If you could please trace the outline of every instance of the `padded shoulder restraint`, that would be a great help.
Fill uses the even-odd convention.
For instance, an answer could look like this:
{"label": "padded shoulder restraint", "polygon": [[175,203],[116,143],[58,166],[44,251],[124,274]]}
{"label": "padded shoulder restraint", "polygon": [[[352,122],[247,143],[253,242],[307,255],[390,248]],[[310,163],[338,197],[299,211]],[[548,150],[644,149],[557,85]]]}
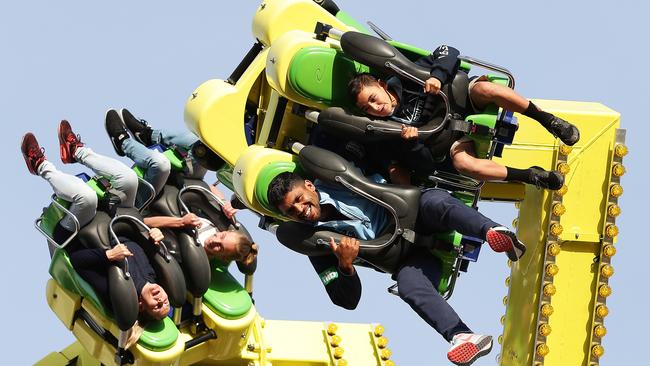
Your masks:
{"label": "padded shoulder restraint", "polygon": [[[250,234],[241,223],[237,226],[233,225],[233,222],[225,216],[219,203],[211,196],[201,190],[192,190],[190,189],[183,192],[180,198],[192,212],[199,213],[203,216],[207,217],[215,226],[220,231],[228,230],[236,231],[245,236],[252,242],[254,242]],[[240,271],[245,274],[251,274],[255,272],[257,259],[247,266],[239,262],[236,263]],[[206,189],[210,189],[206,186],[200,185]]]}
{"label": "padded shoulder restraint", "polygon": [[[311,225],[289,221],[280,224],[277,230],[276,235],[279,242],[288,248],[299,253],[310,256],[314,256],[331,255],[331,250],[329,246],[330,236],[337,242],[341,240],[342,235],[331,231],[319,229]],[[399,269],[399,265],[404,257],[408,254],[412,245],[407,241],[399,236],[390,246],[383,246],[381,245],[391,238],[392,232],[387,232],[372,240],[360,240],[362,246],[359,250],[358,259],[356,264],[376,269],[388,273],[394,273]]]}
{"label": "padded shoulder restraint", "polygon": [[322,181],[335,185],[340,185],[344,182],[384,203],[394,210],[399,220],[400,228],[412,229],[415,223],[420,194],[420,190],[415,187],[393,185],[376,183],[365,177],[359,169],[355,168],[352,164],[333,152],[313,146],[305,146],[300,152],[299,156],[301,167]]}
{"label": "padded shoulder restraint", "polygon": [[358,32],[349,31],[343,34],[340,41],[344,53],[355,60],[371,67],[381,70],[387,74],[392,75],[396,73],[385,65],[389,62],[406,71],[422,80],[427,80],[430,76],[430,72],[424,67],[417,65],[411,61],[386,41],[373,36]]}

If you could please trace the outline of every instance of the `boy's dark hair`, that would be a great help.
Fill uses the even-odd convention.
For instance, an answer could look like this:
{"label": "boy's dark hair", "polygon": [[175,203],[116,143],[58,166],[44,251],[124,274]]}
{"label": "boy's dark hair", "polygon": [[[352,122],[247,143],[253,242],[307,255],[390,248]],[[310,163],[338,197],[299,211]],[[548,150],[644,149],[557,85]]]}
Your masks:
{"label": "boy's dark hair", "polygon": [[298,184],[304,182],[304,178],[297,174],[292,172],[283,172],[276,176],[270,183],[267,192],[268,199],[271,206],[277,208],[289,191],[290,191]]}
{"label": "boy's dark hair", "polygon": [[377,78],[371,74],[367,73],[361,73],[356,75],[352,78],[348,84],[348,90],[349,96],[354,104],[356,104],[358,96],[361,91],[363,87],[368,86],[379,81]]}

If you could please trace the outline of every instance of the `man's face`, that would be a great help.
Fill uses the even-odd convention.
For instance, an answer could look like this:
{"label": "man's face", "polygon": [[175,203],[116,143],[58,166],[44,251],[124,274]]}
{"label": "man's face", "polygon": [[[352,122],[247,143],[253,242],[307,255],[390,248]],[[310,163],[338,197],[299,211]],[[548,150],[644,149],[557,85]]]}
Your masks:
{"label": "man's face", "polygon": [[147,283],[142,290],[140,298],[140,308],[154,318],[160,320],[169,314],[170,306],[168,296],[162,287],[157,284]]}
{"label": "man's face", "polygon": [[206,252],[209,256],[216,256],[220,258],[229,258],[237,252],[237,248],[238,238],[236,233],[231,231],[222,231],[216,233],[205,240],[204,245]]}
{"label": "man's face", "polygon": [[357,97],[356,104],[365,114],[378,117],[386,117],[392,115],[397,103],[395,99],[391,97],[386,85],[383,81],[378,81],[362,87],[360,92]]}
{"label": "man's face", "polygon": [[321,212],[318,195],[315,187],[311,181],[305,179],[304,183],[298,183],[287,193],[281,203],[279,204],[278,209],[286,216],[293,220],[312,223],[320,220]]}

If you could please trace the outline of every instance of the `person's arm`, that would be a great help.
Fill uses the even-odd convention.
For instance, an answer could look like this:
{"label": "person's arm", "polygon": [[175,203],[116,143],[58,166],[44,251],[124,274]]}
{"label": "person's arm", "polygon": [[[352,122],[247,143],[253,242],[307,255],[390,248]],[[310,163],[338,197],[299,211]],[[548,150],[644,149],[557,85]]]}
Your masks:
{"label": "person's arm", "polygon": [[229,219],[231,219],[235,215],[238,210],[232,206],[231,202],[225,199],[225,197],[223,193],[218,189],[216,187],[213,183],[211,186],[210,184],[210,189],[212,193],[224,202],[223,211],[224,215]]}
{"label": "person's arm", "polygon": [[429,55],[421,58],[415,62],[416,64],[430,69],[430,76],[438,80],[443,85],[451,81],[458,69],[460,63],[458,57],[460,52],[452,46],[442,45],[437,48]]}
{"label": "person's arm", "polygon": [[111,261],[118,261],[133,255],[124,244],[119,244],[108,250],[102,248],[86,249],[81,249],[71,253],[69,255],[72,266],[76,269],[95,269],[108,267]]}
{"label": "person's arm", "polygon": [[349,310],[355,309],[360,299],[362,287],[358,275],[355,270],[350,274],[346,274],[338,265],[338,258],[334,255],[327,255],[325,256],[310,256],[309,259],[325,288],[329,297],[334,304]]}
{"label": "person's arm", "polygon": [[160,216],[144,217],[144,223],[150,227],[157,228],[186,228],[184,227],[193,228],[199,226],[201,223],[200,219],[196,215],[192,213],[188,213],[182,217],[166,216]]}

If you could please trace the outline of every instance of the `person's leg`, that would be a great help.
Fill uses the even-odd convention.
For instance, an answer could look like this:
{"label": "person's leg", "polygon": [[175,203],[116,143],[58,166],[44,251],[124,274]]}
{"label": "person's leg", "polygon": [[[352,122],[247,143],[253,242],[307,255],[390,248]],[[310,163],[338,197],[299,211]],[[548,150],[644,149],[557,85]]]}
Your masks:
{"label": "person's leg", "polygon": [[475,80],[470,86],[470,99],[475,107],[481,109],[492,103],[502,108],[525,115],[537,121],[551,133],[560,138],[566,145],[574,145],[579,139],[579,131],[575,126],[564,120],[549,113],[542,111],[531,102],[520,95],[513,90],[505,86],[490,82],[483,76]]}
{"label": "person's leg", "polygon": [[454,142],[450,150],[450,154],[454,168],[461,173],[470,177],[480,180],[505,180],[507,176],[507,168],[491,160],[477,158],[473,146],[473,141],[466,138]]}
{"label": "person's leg", "polygon": [[169,146],[176,145],[185,149],[189,150],[194,143],[199,140],[198,137],[191,132],[186,130],[179,130],[153,129],[151,137],[153,143],[158,143]]}
{"label": "person's leg", "polygon": [[[28,169],[31,174],[39,175],[49,183],[57,196],[71,203],[69,210],[76,216],[79,223],[82,226],[90,222],[95,215],[97,204],[97,197],[94,191],[80,179],[74,176],[58,171],[54,165],[45,158],[44,151],[40,146],[35,136],[31,133],[27,133],[23,137],[21,144],[21,151],[25,160]],[[75,229],[74,221],[69,216],[65,216],[59,224],[65,229],[71,232]]]}
{"label": "person's leg", "polygon": [[555,190],[560,189],[564,182],[564,178],[559,172],[553,171],[547,171],[539,167],[533,167],[526,169],[518,169],[501,165],[492,160],[476,158],[472,140],[466,139],[457,140],[450,149],[450,154],[454,168],[463,174],[476,179],[481,180],[516,181],[528,184],[536,185],[537,187]]}
{"label": "person's leg", "polygon": [[160,130],[152,130],[151,138],[153,143],[160,143],[167,146],[175,145],[187,150],[189,155],[192,166],[192,174],[188,175],[189,178],[203,179],[207,171],[193,156],[191,149],[193,144],[199,140],[198,137],[189,131],[173,130],[168,130],[162,129]]}
{"label": "person's leg", "polygon": [[[50,162],[46,160],[38,168],[38,174],[49,183],[57,197],[59,197],[71,203],[69,211],[75,215],[81,228],[93,219],[96,213],[98,199],[94,190],[79,178],[73,175],[67,174],[60,171]],[[74,231],[75,227],[72,217],[66,216],[59,222],[62,227],[71,232]]]}
{"label": "person's leg", "polygon": [[444,300],[435,287],[440,279],[440,265],[438,259],[423,251],[416,251],[408,257],[396,276],[399,297],[404,301],[425,321],[441,335],[446,341],[451,341],[457,333],[473,333],[463,322],[451,306]]}
{"label": "person's leg", "polygon": [[122,143],[122,148],[126,156],[133,160],[136,165],[145,171],[144,179],[153,186],[157,194],[161,192],[169,176],[171,169],[171,162],[163,154],[156,150],[149,149],[133,138],[125,138]]}
{"label": "person's leg", "polygon": [[136,173],[131,169],[119,161],[96,153],[90,148],[84,146],[76,149],[74,155],[76,160],[94,171],[96,174],[104,176],[110,179],[112,187],[124,193],[126,197],[125,202],[121,202],[121,207],[134,207],[138,184],[138,179]]}
{"label": "person's leg", "polygon": [[512,261],[517,261],[525,252],[526,248],[517,238],[514,232],[498,224],[452,196],[446,191],[439,189],[430,189],[423,193],[420,199],[419,209],[415,227],[415,231],[424,234],[454,230],[462,234],[485,240],[495,252],[505,252]]}
{"label": "person's leg", "polygon": [[443,232],[454,230],[462,234],[478,238],[485,238],[486,234],[490,228],[500,226],[499,224],[491,220],[474,209],[466,205],[458,199],[450,195],[447,191],[439,189],[430,189],[422,193],[419,204],[419,208],[415,231],[425,233]]}

